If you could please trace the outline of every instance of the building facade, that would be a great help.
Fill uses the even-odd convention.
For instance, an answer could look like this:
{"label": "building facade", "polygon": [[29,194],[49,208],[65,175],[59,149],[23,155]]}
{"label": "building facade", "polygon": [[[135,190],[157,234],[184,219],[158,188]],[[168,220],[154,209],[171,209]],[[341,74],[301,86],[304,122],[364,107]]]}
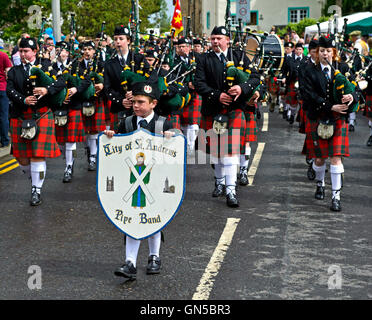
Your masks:
{"label": "building facade", "polygon": [[[321,16],[322,9],[325,2],[324,0],[279,0],[275,1],[269,0],[250,0],[250,15],[251,21],[249,25],[250,28],[269,32],[273,26],[280,27],[286,26],[289,23],[297,23],[307,17],[317,19]],[[194,21],[193,30],[194,34],[210,34],[215,25],[225,25],[226,0],[181,0],[182,15],[186,18],[190,11]],[[236,13],[236,8],[238,0],[231,0],[231,11],[233,24],[237,24]]]}

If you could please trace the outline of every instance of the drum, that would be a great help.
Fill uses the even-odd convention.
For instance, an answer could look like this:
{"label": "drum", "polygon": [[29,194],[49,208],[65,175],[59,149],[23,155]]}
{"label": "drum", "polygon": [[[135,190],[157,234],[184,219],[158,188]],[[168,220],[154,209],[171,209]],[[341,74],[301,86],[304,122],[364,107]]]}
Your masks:
{"label": "drum", "polygon": [[272,69],[273,71],[278,73],[281,69],[284,62],[284,58],[285,54],[284,51],[284,47],[280,39],[277,35],[270,34],[264,39],[262,46],[262,56],[260,57],[260,61],[258,66],[260,70],[265,71],[268,67],[270,58],[274,60],[274,63]]}
{"label": "drum", "polygon": [[259,40],[256,36],[252,35],[249,35],[246,40],[247,44],[245,49],[247,57],[252,61],[255,55],[256,55],[256,51],[259,45]]}

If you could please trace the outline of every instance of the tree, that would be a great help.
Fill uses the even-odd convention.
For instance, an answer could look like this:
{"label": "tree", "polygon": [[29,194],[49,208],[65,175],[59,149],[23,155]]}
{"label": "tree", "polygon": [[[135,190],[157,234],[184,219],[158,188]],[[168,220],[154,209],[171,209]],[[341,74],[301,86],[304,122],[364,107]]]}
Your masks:
{"label": "tree", "polygon": [[342,15],[344,16],[359,12],[368,11],[370,11],[372,7],[372,0],[341,0],[343,1],[335,0],[326,0],[326,1],[325,5],[323,9],[323,15],[332,14],[332,12],[328,14],[328,10],[330,6],[335,5],[339,5],[340,7],[340,2],[343,4],[341,5],[342,11]]}

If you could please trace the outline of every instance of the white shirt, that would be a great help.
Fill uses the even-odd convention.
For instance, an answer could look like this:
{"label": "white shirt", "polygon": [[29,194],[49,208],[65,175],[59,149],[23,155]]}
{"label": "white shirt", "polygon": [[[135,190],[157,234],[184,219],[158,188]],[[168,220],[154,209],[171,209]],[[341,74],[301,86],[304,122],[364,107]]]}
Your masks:
{"label": "white shirt", "polygon": [[[33,62],[29,62],[30,66],[29,73],[30,76],[31,69],[34,64],[35,64],[36,58]],[[24,70],[26,70],[26,64],[24,63],[22,63]]]}
{"label": "white shirt", "polygon": [[123,56],[120,55],[120,52],[117,56],[119,60],[120,63],[122,57],[123,57],[124,61],[122,63],[126,64],[127,58],[129,54],[129,50],[126,54],[123,54]]}
{"label": "white shirt", "polygon": [[65,66],[66,68],[66,64],[67,60],[64,62],[63,63],[57,60],[57,65],[58,69],[61,69],[62,64],[64,68]]}
{"label": "white shirt", "polygon": [[[227,57],[228,51],[228,47],[223,53],[226,59],[226,62],[228,60]],[[221,59],[220,58],[221,52],[217,53],[216,51],[215,53],[219,59],[220,61]]]}
{"label": "white shirt", "polygon": [[153,110],[152,113],[145,118],[143,118],[139,116],[137,116],[137,129],[139,129],[140,128],[139,123],[142,120],[146,120],[148,125],[153,118],[155,114]]}

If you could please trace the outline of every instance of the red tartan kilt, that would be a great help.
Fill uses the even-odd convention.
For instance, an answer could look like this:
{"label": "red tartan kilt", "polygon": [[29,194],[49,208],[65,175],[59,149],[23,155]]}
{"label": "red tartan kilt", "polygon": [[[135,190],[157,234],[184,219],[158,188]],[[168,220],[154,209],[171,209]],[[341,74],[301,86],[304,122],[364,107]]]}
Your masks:
{"label": "red tartan kilt", "polygon": [[246,112],[245,114],[246,120],[245,140],[245,142],[253,142],[257,141],[257,126],[256,117],[254,113],[250,112]]}
{"label": "red tartan kilt", "polygon": [[[54,158],[60,156],[61,152],[57,143],[55,135],[55,127],[53,114],[51,110],[47,111],[48,107],[39,108],[40,115],[49,112],[37,121],[38,132],[35,138],[31,140],[21,138],[21,132],[22,120],[14,118],[10,119],[10,128],[12,144],[12,153],[15,158]],[[32,109],[28,108],[29,109],[23,113],[24,120],[32,119]]]}
{"label": "red tartan kilt", "polygon": [[292,106],[297,105],[298,102],[297,97],[297,93],[295,89],[295,84],[292,82],[291,82],[288,88],[287,95],[286,93],[285,100],[286,104],[288,104]]}
{"label": "red tartan kilt", "polygon": [[278,94],[280,87],[279,83],[276,83],[274,80],[273,83],[269,77],[266,81],[267,89],[268,92],[275,95]]}
{"label": "red tartan kilt", "polygon": [[167,120],[171,123],[174,129],[178,129],[181,130],[181,118],[179,114],[175,114],[173,115],[169,115],[167,116]]}
{"label": "red tartan kilt", "polygon": [[82,116],[84,125],[85,133],[88,134],[95,134],[105,130],[106,129],[105,116],[105,111],[103,99],[99,98],[95,100],[95,112],[93,116],[87,117],[83,115]]}
{"label": "red tartan kilt", "polygon": [[84,141],[85,134],[83,121],[82,118],[81,110],[68,110],[68,123],[64,126],[55,126],[56,130],[56,139],[59,144],[63,144],[67,142],[71,143]]}
{"label": "red tartan kilt", "polygon": [[119,124],[119,120],[118,113],[111,113],[110,111],[110,129],[116,132],[118,131]]}
{"label": "red tartan kilt", "polygon": [[305,134],[306,118],[306,114],[303,109],[301,103],[301,106],[299,110],[299,133]]}
{"label": "red tartan kilt", "polygon": [[185,126],[187,125],[191,125],[195,124],[200,125],[201,117],[201,112],[202,98],[199,94],[193,93],[190,101],[182,110],[181,120],[181,124]]}
{"label": "red tartan kilt", "polygon": [[107,102],[106,100],[104,104],[105,114],[105,118],[106,124],[110,122],[111,120],[110,114],[111,106],[112,101],[111,100],[107,100]]}
{"label": "red tartan kilt", "polygon": [[365,109],[366,107],[366,117],[369,117],[367,118],[372,119],[372,95],[367,95],[366,98]]}
{"label": "red tartan kilt", "polygon": [[[239,109],[228,112],[224,109],[220,114],[225,114],[229,116],[228,129],[228,133],[218,137],[220,139],[210,139],[210,137],[207,137],[207,147],[205,151],[218,158],[228,155],[233,155],[244,154],[245,150],[246,134],[246,129],[247,123],[244,112]],[[213,131],[213,116],[204,116],[202,115],[201,119],[200,128],[204,130],[207,135],[209,130]]]}
{"label": "red tartan kilt", "polygon": [[318,121],[307,119],[305,131],[306,131],[306,146],[307,158],[326,158],[334,156],[343,156],[347,157],[350,156],[349,151],[348,123],[344,120],[340,119],[336,120],[336,125],[335,132],[332,138],[325,140],[319,138],[317,134],[317,129]]}

